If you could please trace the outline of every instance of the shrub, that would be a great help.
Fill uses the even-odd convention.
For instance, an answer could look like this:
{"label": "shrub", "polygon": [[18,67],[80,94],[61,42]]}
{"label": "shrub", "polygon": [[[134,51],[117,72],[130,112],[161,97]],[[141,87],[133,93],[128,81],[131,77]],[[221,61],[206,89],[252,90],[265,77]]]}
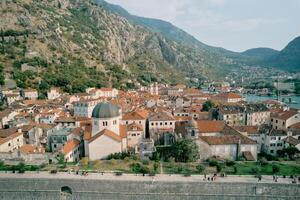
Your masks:
{"label": "shrub", "polygon": [[159,167],[159,163],[157,162],[156,161],[153,165],[154,172],[157,172]]}
{"label": "shrub", "polygon": [[146,160],[146,159],[142,161],[143,165],[149,165],[149,160]]}
{"label": "shrub", "polygon": [[268,162],[266,158],[264,157],[263,156],[260,160],[260,164],[263,166],[268,164]]}
{"label": "shrub", "polygon": [[209,166],[213,167],[218,165],[218,161],[213,159],[212,159],[210,160],[209,161]]}
{"label": "shrub", "polygon": [[253,167],[252,169],[251,167],[251,171],[252,173],[257,175],[258,173],[259,175],[260,170],[261,169],[257,167]]}
{"label": "shrub", "polygon": [[217,164],[216,167],[216,169],[218,173],[221,172],[223,167],[221,166],[223,165]]}
{"label": "shrub", "polygon": [[123,160],[128,157],[130,156],[130,154],[126,152],[120,152],[118,153],[110,154],[107,158],[107,160],[115,159],[118,160]]}
{"label": "shrub", "polygon": [[237,168],[238,167],[234,166],[234,172],[232,173],[236,174],[237,172]]}
{"label": "shrub", "polygon": [[279,166],[274,164],[272,166],[272,170],[274,174],[278,173],[280,170]]}
{"label": "shrub", "polygon": [[202,173],[205,169],[206,168],[202,165],[200,164],[196,166],[196,168],[198,173]]}
{"label": "shrub", "polygon": [[235,162],[231,160],[226,160],[225,164],[227,165],[225,166],[230,166],[228,167],[233,166],[235,165]]}
{"label": "shrub", "polygon": [[139,173],[142,167],[140,163],[134,163],[130,165],[132,172],[137,173]]}

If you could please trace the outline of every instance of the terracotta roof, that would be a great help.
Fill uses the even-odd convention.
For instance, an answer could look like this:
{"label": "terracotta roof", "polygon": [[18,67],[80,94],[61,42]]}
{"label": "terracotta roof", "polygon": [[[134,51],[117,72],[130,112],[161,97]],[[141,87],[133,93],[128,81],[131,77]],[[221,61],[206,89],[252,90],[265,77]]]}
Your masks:
{"label": "terracotta roof", "polygon": [[293,138],[295,137],[290,136],[284,139],[285,142],[294,146],[298,145],[300,142],[300,140]]}
{"label": "terracotta roof", "polygon": [[7,137],[12,134],[18,131],[18,129],[14,127],[15,128],[4,129],[0,129],[0,138],[4,138]]}
{"label": "terracotta roof", "polygon": [[237,126],[233,127],[233,128],[240,132],[245,132],[249,135],[255,135],[260,134],[259,131],[259,127],[257,126]]}
{"label": "terracotta roof", "polygon": [[218,132],[222,131],[226,124],[225,121],[220,121],[204,120],[199,120],[197,121],[196,121],[198,129],[200,133],[207,133]]}
{"label": "terracotta roof", "polygon": [[45,151],[45,149],[41,147],[42,148],[39,148],[31,144],[24,144],[24,145],[20,147],[20,151],[23,153],[27,154],[40,153],[44,153]]}
{"label": "terracotta roof", "polygon": [[22,135],[24,134],[21,132],[22,133],[16,132],[14,133],[13,133],[6,137],[1,137],[0,140],[0,145],[5,143],[13,139]]}
{"label": "terracotta roof", "polygon": [[154,113],[149,116],[149,121],[175,121],[174,117],[169,113],[165,112],[161,112],[157,113]]}
{"label": "terracotta roof", "polygon": [[81,142],[76,139],[71,139],[73,140],[70,140],[62,147],[61,152],[66,155],[67,154],[69,153],[74,149],[79,146],[80,143]]}
{"label": "terracotta roof", "polygon": [[134,112],[127,113],[123,115],[122,120],[145,120],[146,118],[140,115],[138,112],[134,111]]}
{"label": "terracotta roof", "polygon": [[288,128],[295,129],[300,129],[300,122],[297,123],[292,125]]}
{"label": "terracotta roof", "polygon": [[249,151],[245,151],[241,153],[243,154],[243,155],[247,162],[248,161],[255,161],[255,159],[251,152]]}
{"label": "terracotta roof", "polygon": [[240,137],[236,135],[223,135],[219,136],[199,136],[199,138],[210,145],[222,145],[239,144],[237,143],[241,142],[241,144],[256,144],[256,142],[250,139],[248,139],[245,137]]}
{"label": "terracotta roof", "polygon": [[140,109],[142,110],[137,110],[136,112],[143,117],[146,118],[149,116],[149,111],[145,109]]}
{"label": "terracotta roof", "polygon": [[239,138],[235,136],[231,135],[224,135],[220,136],[199,136],[199,138],[210,145],[225,145],[238,144],[239,142]]}
{"label": "terracotta roof", "polygon": [[113,132],[107,129],[105,129],[103,130],[92,137],[90,138],[89,143],[93,142],[94,141],[103,135],[105,135],[113,139],[118,142],[121,142],[122,140],[121,136],[120,136]]}
{"label": "terracotta roof", "polygon": [[127,129],[126,125],[120,125],[120,136],[122,139],[127,137]]}
{"label": "terracotta roof", "polygon": [[237,99],[244,98],[240,95],[235,93],[221,93],[215,96],[218,97],[230,99]]}
{"label": "terracotta roof", "polygon": [[127,131],[143,131],[143,127],[141,125],[134,122],[134,123],[127,125]]}
{"label": "terracotta roof", "polygon": [[277,118],[282,120],[286,120],[290,118],[299,113],[300,112],[296,109],[291,109],[288,111],[284,111],[280,112],[272,113],[271,117]]}

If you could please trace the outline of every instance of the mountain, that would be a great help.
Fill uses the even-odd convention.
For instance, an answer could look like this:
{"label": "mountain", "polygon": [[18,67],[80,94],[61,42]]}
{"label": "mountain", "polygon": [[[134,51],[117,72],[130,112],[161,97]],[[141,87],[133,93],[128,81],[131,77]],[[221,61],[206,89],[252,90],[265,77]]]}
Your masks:
{"label": "mountain", "polygon": [[293,40],[282,50],[278,53],[264,60],[261,64],[267,66],[275,67],[286,71],[297,72],[299,72],[300,70],[300,37],[298,37]]}
{"label": "mountain", "polygon": [[262,60],[266,59],[278,54],[279,52],[279,51],[269,48],[252,48],[254,49],[250,49],[245,51],[240,54],[242,54],[246,56],[252,57]]}
{"label": "mountain", "polygon": [[118,14],[102,4],[97,4],[91,0],[53,0],[49,1],[21,0],[1,1],[0,14],[1,19],[0,24],[1,31],[0,36],[1,45],[0,58],[0,64],[4,66],[6,79],[14,79],[19,87],[45,89],[51,86],[61,87],[68,92],[81,92],[87,87],[111,86],[125,88],[131,87],[137,83],[147,84],[151,81],[158,81],[172,83],[185,82],[186,78],[214,78],[221,77],[232,69],[241,65],[237,60],[220,52],[224,51],[235,56],[239,55],[219,48],[211,47],[200,42],[180,29],[164,21],[134,17],[119,7],[113,7],[119,10]]}
{"label": "mountain", "polygon": [[0,1],[0,57],[1,77],[5,76],[6,81],[15,80],[18,87],[25,88],[36,88],[43,92],[52,86],[60,87],[69,92],[83,92],[88,87],[112,86],[118,88],[131,88],[138,83],[145,84],[155,81],[170,83],[186,82],[191,78],[201,79],[206,78],[219,79],[232,70],[253,62],[258,59],[251,56],[229,51],[222,48],[213,47],[200,42],[192,36],[169,23],[164,21],[139,17],[130,14],[122,8],[102,1],[84,0],[53,0],[49,1],[23,0],[6,1]]}
{"label": "mountain", "polygon": [[[146,28],[150,31],[158,33],[162,35],[166,38],[173,41],[177,42],[177,43],[191,48],[195,48],[203,54],[203,58],[214,56],[215,60],[220,60],[224,59],[227,60],[231,60],[228,62],[238,62],[238,64],[251,58],[238,53],[230,51],[220,47],[216,47],[210,46],[201,42],[191,35],[187,33],[181,29],[168,22],[162,20],[142,17],[136,16],[131,14],[125,9],[118,5],[111,4],[103,0],[97,0],[95,1],[105,9],[109,11],[117,14],[125,18],[132,23],[142,26]],[[222,63],[222,61],[219,62]]]}

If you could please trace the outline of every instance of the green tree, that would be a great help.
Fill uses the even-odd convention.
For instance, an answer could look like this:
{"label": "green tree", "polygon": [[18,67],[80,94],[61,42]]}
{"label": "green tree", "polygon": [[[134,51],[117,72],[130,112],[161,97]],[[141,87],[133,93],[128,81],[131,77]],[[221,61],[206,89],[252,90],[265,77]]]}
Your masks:
{"label": "green tree", "polygon": [[274,164],[272,166],[272,172],[275,174],[279,172],[280,170],[279,166]]}
{"label": "green tree", "polygon": [[192,140],[188,139],[181,139],[172,144],[171,148],[172,152],[172,156],[174,157],[176,162],[193,162],[197,160],[199,156],[199,152],[197,144]]}
{"label": "green tree", "polygon": [[299,153],[299,150],[295,147],[291,146],[286,148],[283,150],[291,159],[296,153]]}
{"label": "green tree", "polygon": [[213,102],[209,100],[209,101],[204,102],[203,104],[202,111],[206,111],[207,112],[208,111],[215,106]]}
{"label": "green tree", "polygon": [[4,85],[5,83],[5,75],[4,68],[0,63],[0,85]]}
{"label": "green tree", "polygon": [[202,165],[200,164],[196,166],[196,168],[198,173],[202,173],[205,169],[206,168]]}

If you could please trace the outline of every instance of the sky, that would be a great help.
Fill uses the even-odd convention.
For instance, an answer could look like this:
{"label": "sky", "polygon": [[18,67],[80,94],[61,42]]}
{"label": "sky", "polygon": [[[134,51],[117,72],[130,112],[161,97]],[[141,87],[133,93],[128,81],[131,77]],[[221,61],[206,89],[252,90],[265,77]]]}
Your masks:
{"label": "sky", "polygon": [[221,47],[235,51],[243,51],[251,48],[264,47],[273,48],[279,50],[283,49],[291,40],[300,35],[300,0],[106,0],[110,3],[120,5],[132,14],[140,16],[161,19],[172,23],[195,37],[200,41],[209,45]]}

